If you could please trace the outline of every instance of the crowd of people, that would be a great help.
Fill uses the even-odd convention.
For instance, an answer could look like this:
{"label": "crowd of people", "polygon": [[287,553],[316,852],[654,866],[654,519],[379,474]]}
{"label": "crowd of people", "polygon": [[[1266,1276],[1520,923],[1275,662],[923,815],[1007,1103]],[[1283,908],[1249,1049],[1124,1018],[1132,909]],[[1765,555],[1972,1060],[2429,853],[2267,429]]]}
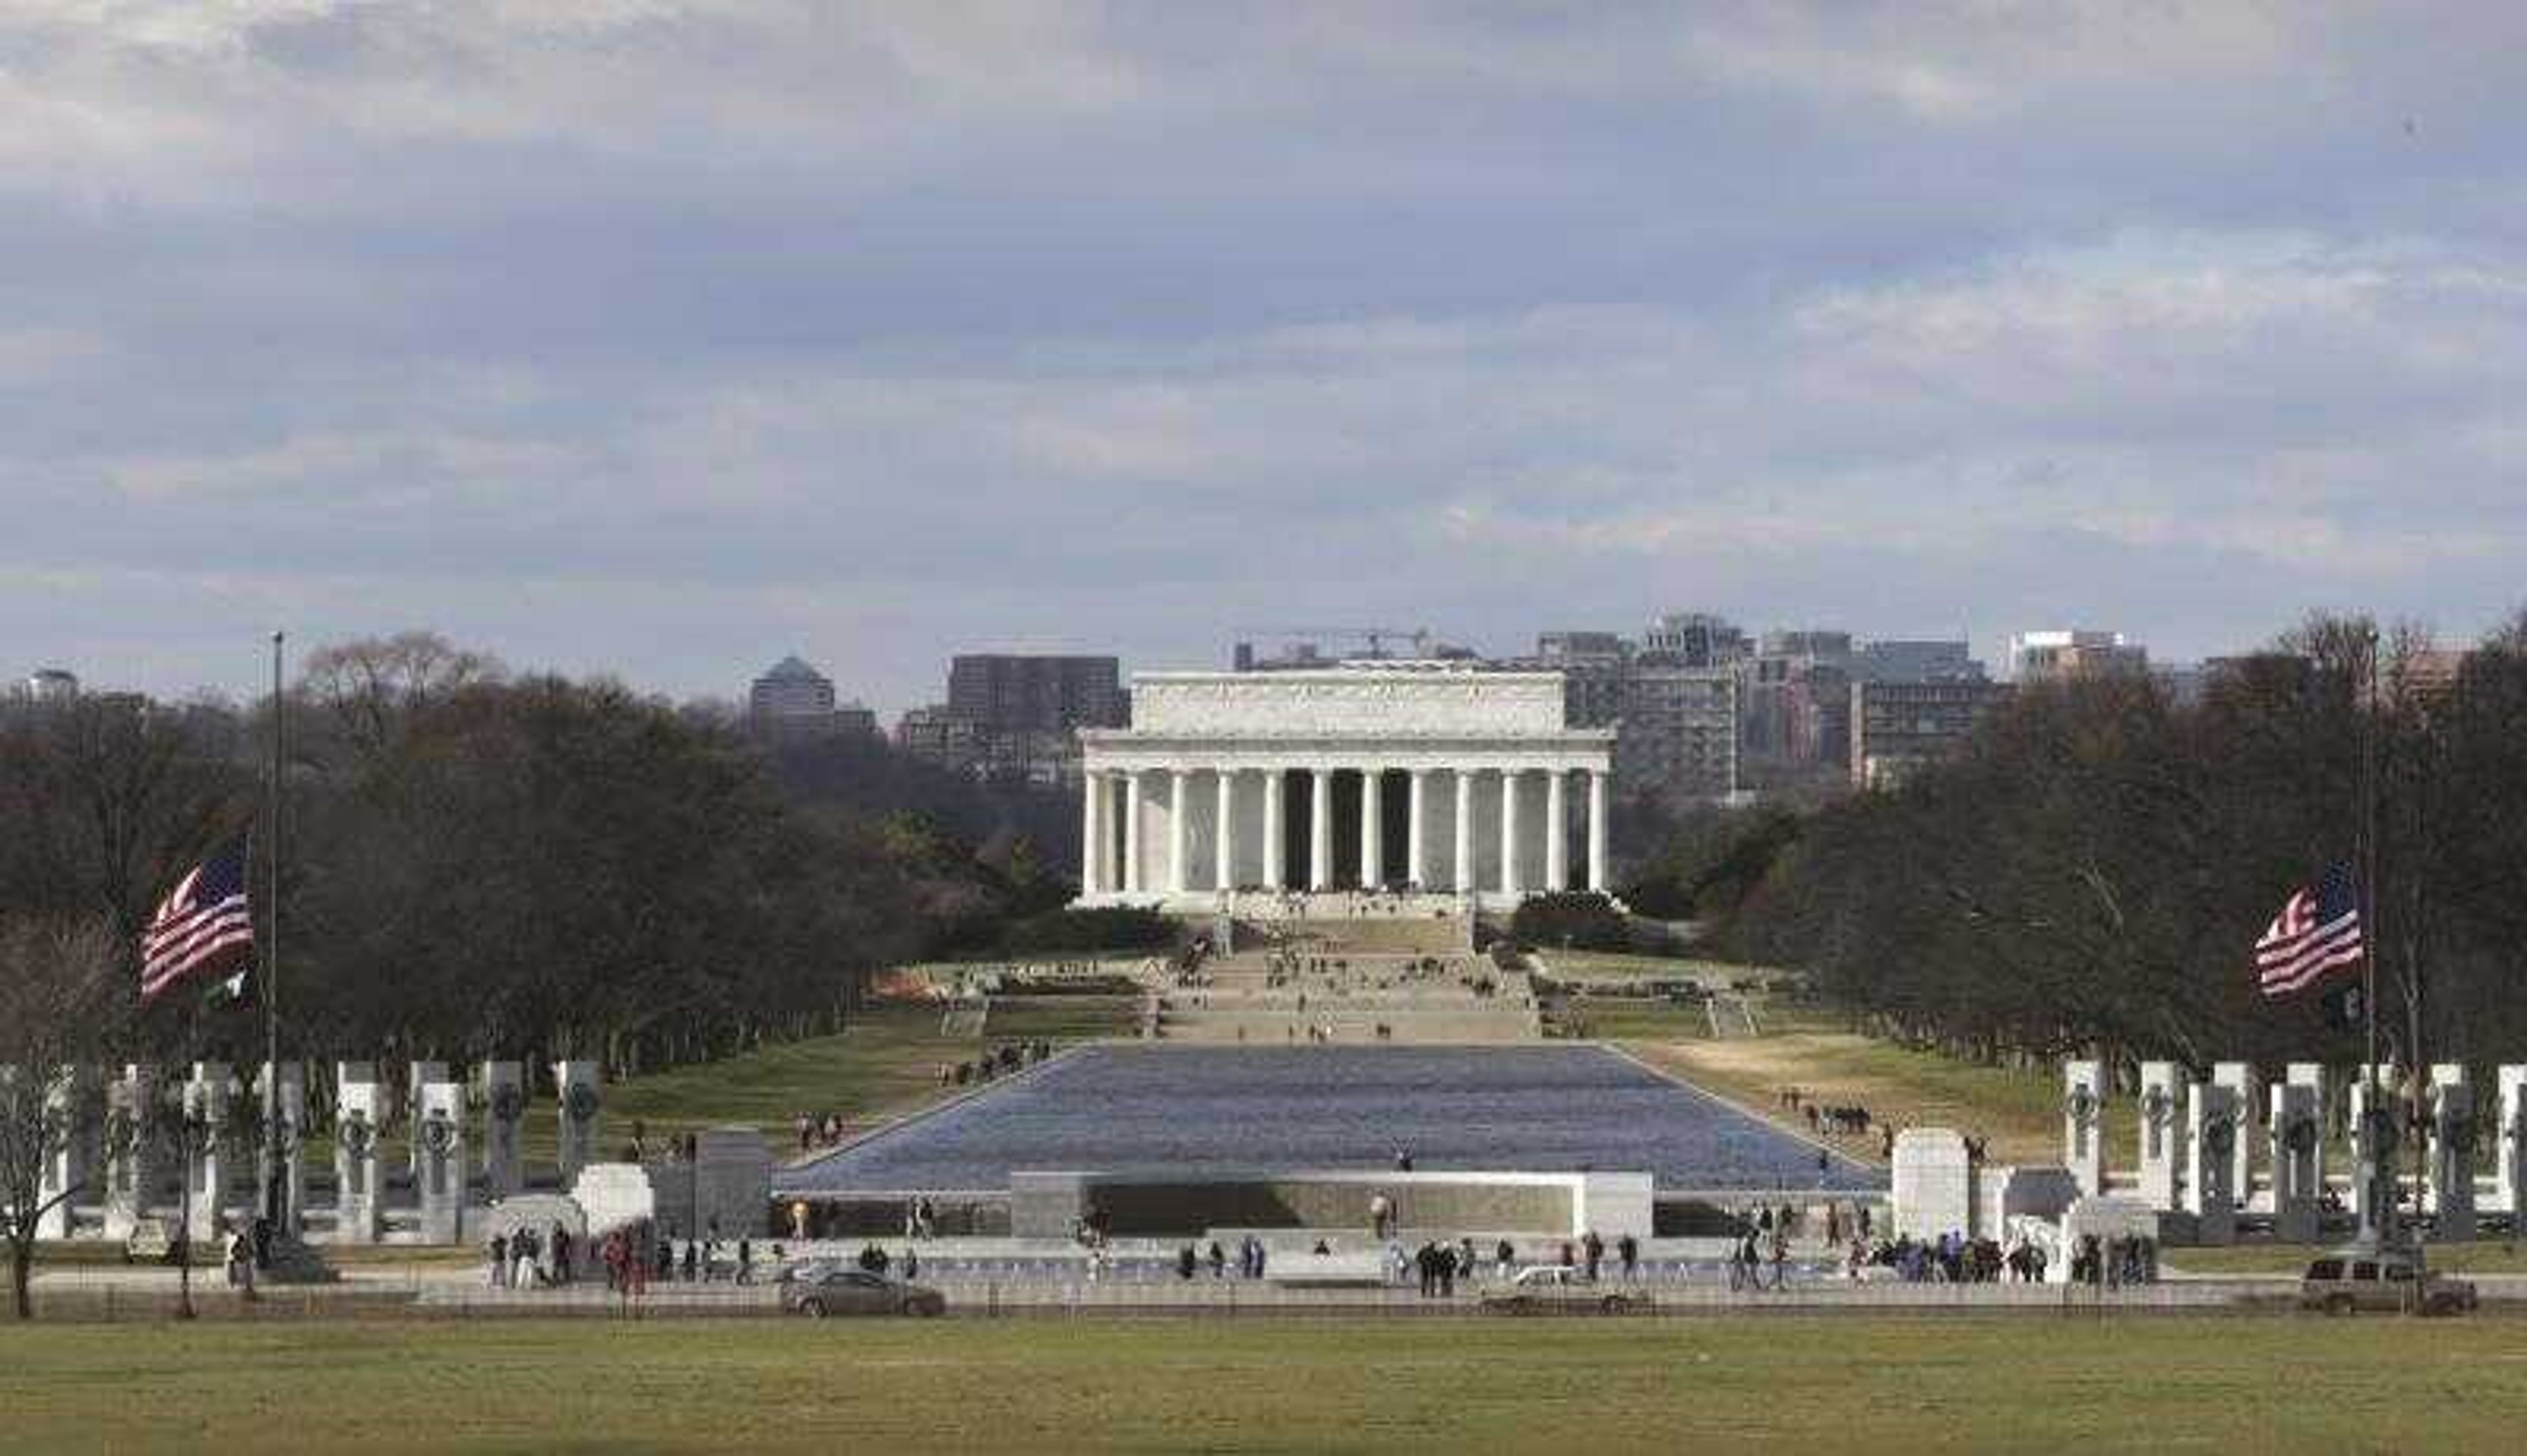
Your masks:
{"label": "crowd of people", "polygon": [[983,1084],[1048,1059],[1053,1051],[1051,1042],[1043,1038],[1002,1045],[973,1060],[939,1064],[938,1082],[943,1086],[962,1086]]}

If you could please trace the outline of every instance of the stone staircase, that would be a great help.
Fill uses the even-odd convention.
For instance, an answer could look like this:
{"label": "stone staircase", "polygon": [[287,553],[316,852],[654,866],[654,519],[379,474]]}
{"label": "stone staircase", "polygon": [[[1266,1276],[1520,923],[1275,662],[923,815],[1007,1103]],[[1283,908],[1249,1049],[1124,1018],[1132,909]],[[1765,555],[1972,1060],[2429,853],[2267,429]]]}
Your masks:
{"label": "stone staircase", "polygon": [[1497,1044],[1537,1040],[1542,1033],[1532,988],[1523,973],[1501,973],[1486,960],[1461,950],[1453,954],[1386,953],[1321,947],[1309,941],[1284,950],[1251,951],[1211,959],[1197,975],[1160,989],[1156,1030],[1159,1040],[1260,1045],[1349,1044]]}

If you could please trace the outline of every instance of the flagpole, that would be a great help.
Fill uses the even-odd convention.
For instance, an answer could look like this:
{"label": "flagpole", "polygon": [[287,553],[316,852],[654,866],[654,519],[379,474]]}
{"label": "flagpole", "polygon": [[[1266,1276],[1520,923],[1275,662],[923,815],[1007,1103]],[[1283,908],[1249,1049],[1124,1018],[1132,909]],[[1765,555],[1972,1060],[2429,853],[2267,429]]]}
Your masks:
{"label": "flagpole", "polygon": [[2364,1120],[2371,1125],[2360,1130],[2364,1151],[2360,1176],[2369,1181],[2367,1200],[2373,1226],[2360,1231],[2382,1244],[2391,1243],[2396,1212],[2392,1157],[2382,1157],[2376,1133],[2388,1089],[2378,1084],[2377,958],[2384,939],[2377,914],[2381,901],[2377,886],[2380,784],[2377,721],[2380,706],[2379,634],[2373,622],[2366,627],[2364,642],[2367,688],[2358,705],[2361,744],[2362,810],[2360,894],[2362,901],[2363,944],[2362,967],[2366,1053],[2360,1076]]}
{"label": "flagpole", "polygon": [[281,1107],[278,1004],[279,935],[283,838],[282,789],[286,711],[283,684],[285,633],[278,629],[271,633],[273,701],[272,755],[267,792],[267,896],[262,931],[264,946],[263,1000],[266,1039],[265,1214],[272,1235],[278,1236],[284,1228],[284,1156],[280,1142]]}

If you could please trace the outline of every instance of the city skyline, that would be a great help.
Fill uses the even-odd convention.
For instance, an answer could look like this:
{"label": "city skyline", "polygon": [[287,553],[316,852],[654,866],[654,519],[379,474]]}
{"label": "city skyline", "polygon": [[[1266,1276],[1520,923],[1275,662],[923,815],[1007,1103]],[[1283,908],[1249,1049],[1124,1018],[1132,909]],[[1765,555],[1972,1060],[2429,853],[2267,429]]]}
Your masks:
{"label": "city skyline", "polygon": [[888,716],[930,700],[955,651],[1115,652],[1134,668],[1215,666],[1246,623],[1353,620],[1426,625],[1506,654],[1552,628],[1624,629],[1681,605],[1744,623],[1969,638],[1989,661],[2017,629],[2101,623],[2181,661],[2254,647],[2315,609],[2365,610],[2471,639],[2527,600],[2527,499],[2513,398],[2527,364],[2527,247],[2518,232],[2521,13],[2489,5],[2174,9],[1751,5],[1491,16],[1445,8],[588,6],[41,4],[0,15],[0,178],[12,302],[0,336],[0,594],[14,675],[57,662],[101,687],[253,692],[263,632],[311,643],[425,627],[522,666],[612,675],[677,696],[738,697],[760,665],[798,650]]}
{"label": "city skyline", "polygon": [[[826,678],[842,708],[875,715],[881,731],[890,732],[902,714],[948,703],[950,667],[958,656],[1117,657],[1126,688],[1135,674],[1209,670],[1233,666],[1234,647],[1250,643],[1264,660],[1285,647],[1339,640],[1339,633],[1252,633],[1222,637],[1208,657],[1146,661],[1096,642],[1013,647],[999,639],[980,644],[946,643],[927,679],[915,678],[902,701],[882,699],[850,676],[848,665],[802,644],[767,644],[758,659],[731,662],[722,676],[691,689],[644,679],[602,662],[584,667],[520,660],[490,641],[455,640],[453,645],[490,654],[512,672],[612,677],[637,689],[683,702],[719,702],[743,718],[760,677],[796,659]],[[2108,631],[2146,653],[2151,671],[2190,670],[2219,658],[2253,654],[2298,621],[2282,624],[2264,636],[2193,654],[2163,653],[2156,643],[2107,625],[2060,623],[1982,633],[1871,629],[1867,625],[1839,622],[1740,620],[1716,611],[1710,616],[1745,631],[1751,652],[1768,633],[1843,632],[1857,649],[1874,643],[1967,642],[1970,657],[1994,680],[2009,680],[2008,646],[2022,632]],[[0,665],[0,680],[17,687],[36,674],[67,673],[86,692],[136,692],[170,702],[202,696],[246,702],[268,691],[269,635],[252,642],[253,659],[232,682],[214,679],[161,684],[119,678],[108,666],[52,658]],[[1601,632],[1638,651],[1643,628],[1665,612],[1656,612],[1634,624],[1537,625],[1498,642],[1467,640],[1433,625],[1428,633],[1433,642],[1471,652],[1474,661],[1496,665],[1536,665],[1539,638],[1576,631]],[[291,632],[292,652],[321,647],[344,638],[306,638]],[[419,624],[385,624],[365,636],[433,628]],[[1326,651],[1324,665],[1370,658],[1366,652]],[[2439,633],[2441,647],[2469,647],[2475,638]],[[1411,652],[1389,647],[1385,659],[1411,659]]]}

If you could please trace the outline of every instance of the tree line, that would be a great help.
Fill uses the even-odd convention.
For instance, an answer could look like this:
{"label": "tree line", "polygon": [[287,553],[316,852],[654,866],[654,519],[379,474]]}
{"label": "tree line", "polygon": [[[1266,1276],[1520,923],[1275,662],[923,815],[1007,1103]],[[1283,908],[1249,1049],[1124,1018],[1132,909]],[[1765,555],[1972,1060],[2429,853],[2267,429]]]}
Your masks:
{"label": "tree line", "polygon": [[[510,673],[493,659],[421,633],[337,644],[310,654],[287,695],[280,910],[257,909],[281,942],[285,1056],[395,1059],[598,1057],[616,1077],[839,1029],[852,1014],[872,971],[911,957],[989,950],[1023,932],[1057,939],[1070,879],[1035,849],[1034,828],[1076,820],[1056,790],[975,785],[868,739],[758,747],[724,715],[681,707],[609,680]],[[128,949],[178,878],[227,835],[258,824],[275,725],[273,705],[175,704],[95,695],[0,713],[0,922],[95,925]],[[199,1012],[196,998],[173,993],[148,1012],[119,1018],[114,1055],[261,1060],[256,1018]]]}
{"label": "tree line", "polygon": [[[1893,789],[1856,795],[1805,816],[1760,813],[1691,829],[1651,870],[1645,893],[1693,908],[1728,953],[1809,971],[1813,988],[1892,1036],[1995,1061],[2099,1055],[2129,1076],[2140,1060],[2360,1060],[2361,1034],[2330,1022],[2318,993],[2268,1002],[2254,985],[2252,946],[2289,895],[2331,864],[2370,865],[2379,1021],[2397,1050],[2419,1043],[2430,1061],[2516,1059],[2527,1042],[2527,617],[2479,643],[2454,666],[2417,629],[2377,633],[2366,620],[2318,617],[2258,654],[2222,665],[2194,700],[2181,702],[2146,678],[2101,678],[2021,690],[1953,759],[1926,767]],[[2362,854],[2375,781],[2375,850]]]}

